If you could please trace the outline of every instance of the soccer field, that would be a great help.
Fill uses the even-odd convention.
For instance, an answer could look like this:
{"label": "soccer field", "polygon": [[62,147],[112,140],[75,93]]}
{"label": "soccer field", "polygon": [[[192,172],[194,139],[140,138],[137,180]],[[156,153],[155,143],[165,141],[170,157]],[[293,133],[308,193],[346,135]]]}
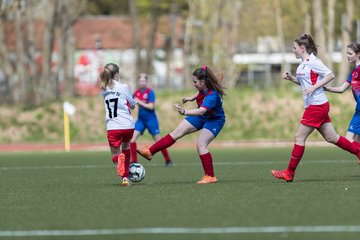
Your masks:
{"label": "soccer field", "polygon": [[175,165],[171,168],[165,168],[161,153],[150,162],[138,157],[146,169],[146,176],[144,180],[129,187],[120,187],[115,168],[108,152],[82,152],[0,153],[0,239],[140,239],[227,239],[360,239],[360,169],[356,157],[329,145],[329,147],[308,147],[293,183],[287,183],[273,178],[270,173],[270,169],[281,169],[286,168],[291,148],[266,148],[212,149],[216,175],[219,181],[215,184],[199,185],[195,183],[203,176],[201,164],[195,149],[185,150],[169,150]]}

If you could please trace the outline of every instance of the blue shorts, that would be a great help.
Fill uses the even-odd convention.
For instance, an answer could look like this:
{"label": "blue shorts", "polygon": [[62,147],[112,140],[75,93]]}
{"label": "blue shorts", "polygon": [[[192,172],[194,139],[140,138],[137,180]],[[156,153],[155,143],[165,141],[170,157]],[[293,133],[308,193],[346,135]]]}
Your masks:
{"label": "blue shorts", "polygon": [[138,119],[135,124],[135,130],[141,133],[142,135],[146,128],[147,130],[148,128],[148,132],[153,136],[159,134],[160,134],[159,126],[157,118],[156,117],[154,118],[150,118],[146,120]]}
{"label": "blue shorts", "polygon": [[348,131],[353,133],[356,134],[360,135],[360,110],[356,110],[354,115],[350,122],[348,129]]}
{"label": "blue shorts", "polygon": [[219,134],[225,123],[225,117],[220,118],[210,119],[199,116],[188,116],[184,119],[187,121],[198,130],[202,129],[203,128],[207,129],[213,133],[215,137]]}

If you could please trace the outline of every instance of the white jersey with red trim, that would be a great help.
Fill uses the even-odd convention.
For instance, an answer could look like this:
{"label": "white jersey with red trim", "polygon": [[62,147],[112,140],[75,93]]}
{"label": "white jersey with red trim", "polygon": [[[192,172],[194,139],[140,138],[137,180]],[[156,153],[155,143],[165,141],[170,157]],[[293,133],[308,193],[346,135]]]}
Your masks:
{"label": "white jersey with red trim", "polygon": [[102,90],[102,95],[104,99],[104,105],[106,113],[105,117],[107,130],[128,129],[132,129],[135,127],[135,123],[130,111],[130,107],[135,106],[136,100],[132,96],[129,86],[126,84],[122,84],[113,80],[114,84],[113,88],[110,88],[109,86]]}
{"label": "white jersey with red trim", "polygon": [[[298,67],[296,73],[296,77],[300,84],[302,90],[306,89],[310,87],[323,79],[327,75],[333,72],[323,64],[322,61],[313,54],[311,54],[308,58],[302,61]],[[304,95],[303,94],[304,104],[305,109],[310,105],[320,105],[329,102],[327,98],[322,87],[316,89],[312,94]]]}

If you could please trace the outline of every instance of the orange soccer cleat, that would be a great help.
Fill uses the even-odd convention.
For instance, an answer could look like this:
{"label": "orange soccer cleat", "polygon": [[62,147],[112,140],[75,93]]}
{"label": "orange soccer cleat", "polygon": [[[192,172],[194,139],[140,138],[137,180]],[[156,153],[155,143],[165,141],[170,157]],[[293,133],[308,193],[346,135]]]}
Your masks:
{"label": "orange soccer cleat", "polygon": [[197,184],[201,184],[216,183],[218,181],[216,177],[215,176],[213,177],[206,175],[202,177],[202,179],[197,182]]}
{"label": "orange soccer cleat", "polygon": [[289,172],[287,169],[286,170],[280,171],[272,170],[271,173],[275,178],[282,179],[288,182],[292,182],[294,178],[294,174]]}
{"label": "orange soccer cleat", "polygon": [[144,147],[146,148],[141,149],[137,149],[137,153],[139,154],[145,158],[150,161],[153,157],[152,153],[150,151],[148,146]]}
{"label": "orange soccer cleat", "polygon": [[123,177],[125,173],[125,155],[124,153],[120,153],[118,156],[117,171],[118,175],[121,177]]}

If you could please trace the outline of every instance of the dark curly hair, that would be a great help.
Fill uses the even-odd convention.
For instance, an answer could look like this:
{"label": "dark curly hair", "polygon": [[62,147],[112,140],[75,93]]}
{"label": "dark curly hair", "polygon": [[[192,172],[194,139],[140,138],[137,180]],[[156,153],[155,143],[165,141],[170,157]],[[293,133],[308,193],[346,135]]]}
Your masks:
{"label": "dark curly hair", "polygon": [[222,77],[223,76],[216,76],[214,73],[208,66],[204,65],[202,67],[198,68],[193,72],[193,76],[197,78],[199,80],[204,80],[207,87],[207,88],[215,90],[220,93],[221,96],[226,95],[224,90],[226,89],[221,85]]}

